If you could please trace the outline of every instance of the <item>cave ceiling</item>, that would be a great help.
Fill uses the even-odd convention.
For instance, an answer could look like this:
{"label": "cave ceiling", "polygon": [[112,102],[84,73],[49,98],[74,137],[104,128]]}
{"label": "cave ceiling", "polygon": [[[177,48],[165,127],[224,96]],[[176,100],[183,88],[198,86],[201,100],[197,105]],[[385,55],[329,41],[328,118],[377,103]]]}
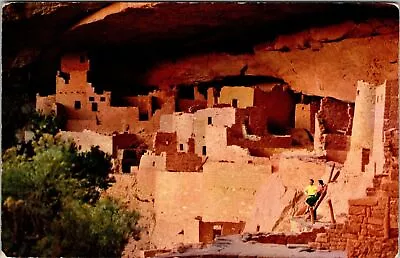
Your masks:
{"label": "cave ceiling", "polygon": [[[291,33],[309,28],[333,24],[348,20],[358,21],[376,17],[398,17],[397,9],[387,4],[357,3],[214,3],[182,3],[168,2],[160,3],[154,2],[142,3],[83,2],[79,3],[11,3],[3,6],[3,71],[11,71],[29,67],[30,77],[34,85],[46,85],[52,83],[59,58],[64,51],[86,51],[91,58],[93,66],[104,76],[104,69],[109,69],[110,81],[99,76],[97,82],[106,88],[113,82],[119,84],[133,83],[133,76],[142,83],[140,76],[156,64],[164,60],[173,61],[186,56],[203,53],[225,52],[233,55],[242,54],[252,54],[254,46],[260,43],[274,40],[277,35]],[[112,67],[104,67],[111,64]]]}

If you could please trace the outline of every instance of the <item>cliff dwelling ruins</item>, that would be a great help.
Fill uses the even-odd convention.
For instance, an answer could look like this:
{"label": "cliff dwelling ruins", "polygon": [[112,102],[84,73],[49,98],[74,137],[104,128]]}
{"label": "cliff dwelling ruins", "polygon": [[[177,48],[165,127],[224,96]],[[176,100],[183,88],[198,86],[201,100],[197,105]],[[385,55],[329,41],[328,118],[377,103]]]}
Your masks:
{"label": "cliff dwelling ruins", "polygon": [[[96,145],[112,156],[115,184],[103,194],[120,199],[128,208],[140,211],[141,239],[129,241],[124,251],[124,257],[214,257],[287,257],[394,257],[398,252],[398,209],[399,85],[398,81],[399,31],[398,9],[391,4],[279,3],[115,3],[86,6],[82,3],[71,3],[38,17],[16,17],[18,11],[9,11],[4,34],[17,27],[29,30],[28,21],[33,18],[37,26],[48,19],[64,29],[62,33],[42,33],[51,43],[47,44],[38,39],[24,49],[21,44],[11,45],[12,40],[23,38],[20,34],[6,38],[3,74],[6,86],[17,80],[30,80],[30,101],[37,111],[47,114],[54,113],[65,121],[61,136],[73,139],[82,151]],[[322,179],[327,185],[326,193],[315,207],[316,215],[304,213],[306,196],[304,189],[311,178],[316,181]],[[53,16],[75,5],[90,11],[87,15],[77,12],[66,25]],[[277,253],[270,253],[271,244],[279,245]]]}

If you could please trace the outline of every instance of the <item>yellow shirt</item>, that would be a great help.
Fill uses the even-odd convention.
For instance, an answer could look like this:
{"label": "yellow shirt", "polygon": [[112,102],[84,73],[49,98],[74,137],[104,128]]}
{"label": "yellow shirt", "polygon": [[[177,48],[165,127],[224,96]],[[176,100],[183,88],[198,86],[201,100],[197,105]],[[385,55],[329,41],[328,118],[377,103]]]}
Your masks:
{"label": "yellow shirt", "polygon": [[314,185],[309,185],[305,188],[305,192],[308,196],[312,195],[315,195],[317,192],[317,187]]}

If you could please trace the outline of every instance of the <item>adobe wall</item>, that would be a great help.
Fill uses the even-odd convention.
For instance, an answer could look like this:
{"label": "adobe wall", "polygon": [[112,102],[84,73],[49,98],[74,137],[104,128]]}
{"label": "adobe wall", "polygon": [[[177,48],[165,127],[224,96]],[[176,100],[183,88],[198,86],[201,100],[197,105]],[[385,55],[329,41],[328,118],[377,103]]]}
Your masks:
{"label": "adobe wall", "polygon": [[99,106],[99,109],[96,115],[99,121],[98,130],[104,133],[111,133],[116,131],[119,132],[129,132],[133,131],[139,123],[138,120],[138,109],[135,107],[108,107],[104,109],[100,109],[103,108]]}
{"label": "adobe wall", "polygon": [[[223,128],[232,126],[235,122],[235,118],[236,109],[229,107],[224,108],[210,108],[199,110],[194,114],[193,127],[193,132],[195,140],[195,153],[198,155],[202,155],[202,146],[206,146],[207,149],[216,149],[214,148],[221,149],[212,142],[217,140],[223,143],[222,147],[227,145],[223,144],[226,140],[226,135],[224,136],[223,129],[216,129],[219,128]],[[215,130],[221,132],[215,132],[215,135],[213,135],[214,132],[209,131],[209,135],[207,138],[206,131],[209,126],[216,128]],[[208,125],[208,117],[211,117],[211,125]],[[225,137],[223,138],[214,138],[216,137]],[[211,143],[212,146],[208,147]]]}
{"label": "adobe wall", "polygon": [[300,128],[308,130],[310,132],[311,132],[311,128],[312,126],[311,121],[315,119],[314,118],[311,113],[311,105],[309,104],[296,104],[295,117],[295,128]]}
{"label": "adobe wall", "polygon": [[254,90],[253,88],[240,86],[241,87],[235,87],[223,86],[220,92],[220,96],[218,99],[218,103],[223,104],[232,104],[232,99],[237,99],[237,107],[240,108],[244,108],[254,106]]}
{"label": "adobe wall", "polygon": [[210,88],[207,89],[207,107],[210,108],[214,106],[214,105],[218,103],[218,98],[216,96],[216,92],[215,88],[210,87]]}
{"label": "adobe wall", "polygon": [[[199,221],[194,218],[202,215],[203,207],[203,198],[204,194],[203,187],[203,173],[191,173],[177,172],[173,173],[165,172],[157,172],[155,190],[155,206],[156,222],[155,229],[152,236],[152,241],[157,248],[170,247],[177,243],[195,243],[199,242]],[[178,234],[183,230],[183,234]]]}
{"label": "adobe wall", "polygon": [[221,236],[229,235],[238,234],[242,233],[245,225],[245,222],[234,223],[232,222],[206,222],[200,221],[199,228],[200,242],[205,243],[212,243],[214,239],[213,236],[214,236],[213,232],[214,226],[221,227]]}
{"label": "adobe wall", "polygon": [[347,134],[351,135],[351,130],[349,133],[347,129],[351,127],[350,123],[351,123],[352,114],[348,114],[349,107],[348,106],[349,104],[344,102],[333,99],[333,98],[326,97],[321,100],[320,109],[317,114],[321,120],[323,124],[325,129],[325,133],[330,133],[339,134],[337,133]]}
{"label": "adobe wall", "polygon": [[311,103],[307,104],[296,104],[295,115],[295,128],[302,128],[307,130],[312,134],[316,133],[315,132],[315,116],[318,111],[320,107],[320,102],[318,101],[311,101]]}
{"label": "adobe wall", "polygon": [[54,107],[56,103],[56,95],[52,95],[41,97],[38,93],[36,96],[36,111],[40,111],[44,114],[49,114],[53,111],[55,111],[54,108]]}
{"label": "adobe wall", "polygon": [[85,130],[85,129],[97,132],[96,127],[97,127],[96,122],[95,120],[72,119],[68,119],[66,122],[65,129],[67,131],[72,131],[81,132]]}
{"label": "adobe wall", "polygon": [[375,105],[374,124],[373,143],[371,151],[371,160],[370,164],[373,166],[374,174],[383,174],[383,167],[385,159],[384,154],[384,125],[386,94],[386,81],[385,83],[376,87],[376,92]]}
{"label": "adobe wall", "polygon": [[[160,169],[157,169],[161,166],[155,165],[159,167],[155,167],[157,168],[148,167],[144,168],[144,167],[140,168],[136,173],[132,173],[135,177],[137,184],[136,189],[140,192],[141,196],[147,199],[151,199],[154,203],[154,196],[156,189],[156,180],[157,174]],[[164,166],[165,164],[165,156],[164,158]]]}
{"label": "adobe wall", "polygon": [[248,220],[254,207],[255,195],[261,185],[272,173],[270,164],[260,165],[240,163],[214,162],[208,161],[204,164],[203,171],[203,213],[202,215],[203,221],[214,221],[237,222]]}
{"label": "adobe wall", "polygon": [[160,116],[160,124],[159,131],[161,132],[172,133],[174,132],[174,128],[173,124],[174,120],[174,115],[172,114],[165,114]]}
{"label": "adobe wall", "polygon": [[[191,138],[193,130],[193,119],[194,115],[193,114],[183,113],[174,113],[173,116],[174,120],[173,121],[173,130],[176,132],[177,136],[177,144],[183,144],[183,150],[186,151],[188,150],[188,142],[189,138]],[[178,146],[176,146],[176,147],[178,151]]]}
{"label": "adobe wall", "polygon": [[[204,164],[203,173],[177,172],[172,173],[159,170],[151,166],[152,160],[149,154],[144,154],[141,159],[146,163],[141,164],[138,173],[138,180],[141,185],[148,184],[145,188],[147,193],[154,189],[156,223],[152,238],[152,242],[159,248],[172,246],[176,243],[197,243],[200,239],[200,230],[198,217],[205,222],[223,222],[230,225],[237,225],[234,223],[242,223],[247,220],[253,208],[254,196],[260,185],[271,173],[271,165],[266,163],[261,165],[242,163],[238,164],[223,162],[214,162],[208,161]],[[155,184],[153,189],[151,185],[155,177]]]}
{"label": "adobe wall", "polygon": [[288,86],[284,85],[275,85],[270,92],[264,92],[263,90],[256,88],[254,90],[254,106],[260,107],[264,107],[266,109],[268,118],[268,128],[274,128],[281,129],[291,128],[294,126],[295,108],[295,104],[294,100],[290,94],[288,90]]}
{"label": "adobe wall", "polygon": [[249,134],[260,136],[265,136],[268,132],[269,115],[271,112],[265,107],[249,107],[245,109],[248,113],[248,122],[247,127]]}
{"label": "adobe wall", "polygon": [[366,82],[362,81],[357,81],[357,89],[355,105],[353,124],[352,129],[352,135],[351,139],[350,148],[345,165],[348,169],[348,173],[359,173],[362,169],[362,149],[367,149],[371,150],[373,146],[374,127],[375,125],[374,119],[375,117],[375,86]]}
{"label": "adobe wall", "polygon": [[139,173],[143,174],[147,172],[141,172],[143,171],[147,171],[148,169],[155,170],[165,171],[166,169],[166,153],[162,152],[158,155],[154,152],[150,151],[146,151],[142,156],[140,160],[139,169]]}
{"label": "adobe wall", "polygon": [[162,152],[166,152],[167,154],[171,153],[175,153],[177,150],[177,136],[176,132],[173,133],[157,132],[154,140],[154,144],[153,148],[155,153],[158,155]]}
{"label": "adobe wall", "polygon": [[101,150],[110,155],[112,154],[113,150],[112,145],[113,147],[113,141],[111,136],[102,135],[92,131],[86,129],[81,132],[61,131],[60,133],[62,138],[65,139],[71,138],[76,143],[77,147],[80,147],[80,150],[85,152],[86,151],[90,151],[91,147],[94,146],[99,146]]}
{"label": "adobe wall", "polygon": [[326,151],[326,157],[328,161],[335,161],[344,164],[346,159],[347,159],[347,154],[350,148],[350,144],[351,136],[340,134],[324,134],[323,136],[324,148]]}
{"label": "adobe wall", "polygon": [[[205,137],[206,155],[210,160],[215,161],[225,161],[225,160],[229,161],[246,162],[251,159],[250,154],[247,149],[242,148],[238,146],[228,146],[227,137],[227,128],[223,127],[219,127],[208,125],[205,129]],[[199,150],[202,151],[202,149]]]}
{"label": "adobe wall", "polygon": [[200,172],[200,168],[202,163],[202,158],[193,153],[189,153],[179,152],[177,153],[173,153],[167,154],[166,163],[166,169],[167,171],[178,172]]}

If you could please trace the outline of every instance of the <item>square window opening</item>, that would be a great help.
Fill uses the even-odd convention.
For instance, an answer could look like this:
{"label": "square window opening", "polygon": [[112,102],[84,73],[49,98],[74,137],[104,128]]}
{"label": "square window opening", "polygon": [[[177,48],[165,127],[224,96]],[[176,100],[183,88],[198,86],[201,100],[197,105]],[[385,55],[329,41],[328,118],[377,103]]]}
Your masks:
{"label": "square window opening", "polygon": [[89,96],[89,101],[94,101],[95,99],[92,95],[90,98]]}
{"label": "square window opening", "polygon": [[79,101],[75,101],[74,104],[74,108],[77,109],[81,109],[81,102]]}
{"label": "square window opening", "polygon": [[105,97],[100,97],[100,101],[103,102],[105,102]]}

